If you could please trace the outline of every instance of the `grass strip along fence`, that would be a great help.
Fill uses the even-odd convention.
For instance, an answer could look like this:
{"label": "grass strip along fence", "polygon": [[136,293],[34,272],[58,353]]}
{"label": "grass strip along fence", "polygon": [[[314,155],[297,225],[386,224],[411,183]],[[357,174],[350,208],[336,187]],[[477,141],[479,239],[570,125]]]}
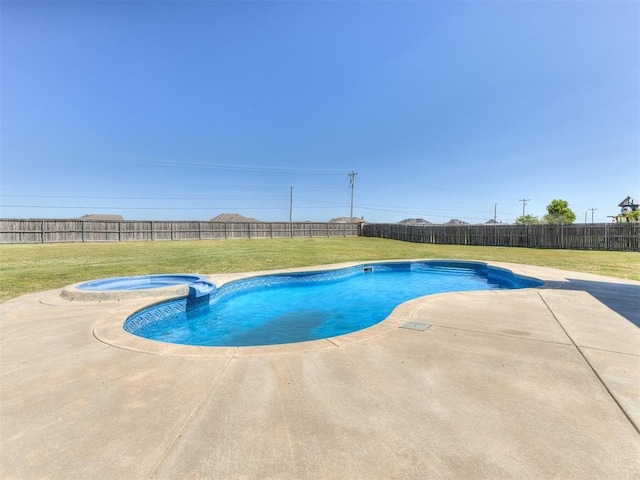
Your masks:
{"label": "grass strip along fence", "polygon": [[368,237],[375,237],[407,241],[417,243],[461,245],[521,247],[538,248],[618,251],[640,252],[640,223],[573,224],[569,225],[556,224],[526,225],[434,225],[419,226],[398,224],[367,224],[362,225],[361,235]]}
{"label": "grass strip along fence", "polygon": [[62,287],[77,282],[109,277],[163,273],[198,273],[202,274],[268,270],[330,264],[341,262],[428,258],[507,262],[542,266],[640,280],[640,254],[633,252],[614,252],[590,250],[566,250],[502,247],[438,245],[356,236],[352,237],[316,238],[197,240],[154,242],[112,242],[0,244],[0,302],[27,293]]}

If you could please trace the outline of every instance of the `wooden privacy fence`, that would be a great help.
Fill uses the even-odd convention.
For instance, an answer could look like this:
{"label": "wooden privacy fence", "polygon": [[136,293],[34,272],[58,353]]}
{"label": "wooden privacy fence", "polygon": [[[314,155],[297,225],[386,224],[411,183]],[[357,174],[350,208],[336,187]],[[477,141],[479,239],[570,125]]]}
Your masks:
{"label": "wooden privacy fence", "polygon": [[611,223],[607,224],[591,224],[553,225],[549,224],[535,225],[437,225],[417,226],[398,224],[363,224],[361,232],[362,236],[394,239],[420,243],[489,246],[503,246],[566,249],[608,250],[615,251],[640,251],[640,223]]}
{"label": "wooden privacy fence", "polygon": [[0,243],[48,243],[71,242],[103,242],[169,240],[203,240],[210,239],[330,237],[358,236],[360,232],[360,225],[356,223],[310,223],[306,222],[258,223],[236,223],[173,221],[108,221],[86,220],[34,220],[0,219]]}

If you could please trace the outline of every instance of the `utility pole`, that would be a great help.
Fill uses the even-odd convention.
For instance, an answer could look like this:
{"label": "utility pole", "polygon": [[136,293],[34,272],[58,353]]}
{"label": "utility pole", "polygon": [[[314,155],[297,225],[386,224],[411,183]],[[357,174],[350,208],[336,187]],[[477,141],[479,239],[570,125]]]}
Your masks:
{"label": "utility pole", "polygon": [[293,186],[291,186],[290,189],[290,212],[289,221],[291,224],[292,220],[292,216],[293,200]]}
{"label": "utility pole", "polygon": [[494,244],[497,244],[497,203],[495,203],[494,206]]}
{"label": "utility pole", "polygon": [[352,221],[353,217],[353,201],[354,193],[355,177],[358,173],[352,170],[353,171],[347,175],[350,177],[351,197],[350,219],[350,223]]}
{"label": "utility pole", "polygon": [[525,207],[528,201],[530,201],[530,199],[522,199],[518,201],[524,202],[523,203],[523,208],[522,217],[526,216],[525,215]]}
{"label": "utility pole", "polygon": [[594,223],[594,211],[598,210],[596,209],[598,208],[589,208],[591,209],[587,209],[591,211],[591,223]]}

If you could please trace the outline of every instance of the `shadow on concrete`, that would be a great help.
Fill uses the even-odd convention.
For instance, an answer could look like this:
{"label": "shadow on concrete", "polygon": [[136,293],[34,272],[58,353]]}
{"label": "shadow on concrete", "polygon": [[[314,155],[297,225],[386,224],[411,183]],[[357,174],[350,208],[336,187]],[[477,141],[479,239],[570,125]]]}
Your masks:
{"label": "shadow on concrete", "polygon": [[563,289],[572,290],[586,291],[601,302],[640,328],[640,286],[636,285],[621,284],[582,280],[569,278],[566,282],[563,282]]}

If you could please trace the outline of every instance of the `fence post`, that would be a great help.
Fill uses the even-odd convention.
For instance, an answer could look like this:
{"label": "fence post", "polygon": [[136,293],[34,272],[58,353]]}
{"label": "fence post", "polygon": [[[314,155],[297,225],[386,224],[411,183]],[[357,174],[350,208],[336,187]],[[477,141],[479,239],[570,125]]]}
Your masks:
{"label": "fence post", "polygon": [[82,222],[82,226],[81,241],[84,242],[85,242],[85,223],[87,223],[83,220]]}
{"label": "fence post", "polygon": [[41,243],[44,243],[44,221],[41,221]]}

